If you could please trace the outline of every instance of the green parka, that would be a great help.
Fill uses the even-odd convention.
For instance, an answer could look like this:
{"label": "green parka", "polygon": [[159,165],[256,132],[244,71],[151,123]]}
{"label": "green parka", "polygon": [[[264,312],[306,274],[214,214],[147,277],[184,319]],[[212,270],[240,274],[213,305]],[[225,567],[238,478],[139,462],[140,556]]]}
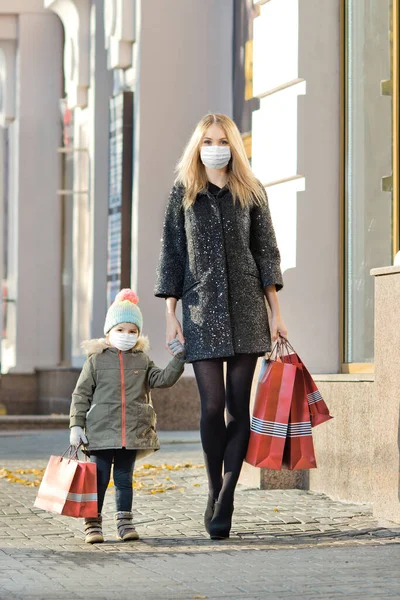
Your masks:
{"label": "green parka", "polygon": [[124,448],[137,450],[137,458],[142,458],[146,455],[161,448],[156,431],[156,417],[151,400],[150,389],[155,388],[168,388],[176,383],[184,371],[184,362],[176,358],[172,359],[165,369],[158,368],[147,355],[148,341],[146,337],[140,336],[134,349],[124,352],[109,346],[105,339],[97,339],[85,342],[83,346],[88,356],[73,393],[70,411],[70,427],[77,426],[84,428],[88,439],[88,450],[95,450]]}

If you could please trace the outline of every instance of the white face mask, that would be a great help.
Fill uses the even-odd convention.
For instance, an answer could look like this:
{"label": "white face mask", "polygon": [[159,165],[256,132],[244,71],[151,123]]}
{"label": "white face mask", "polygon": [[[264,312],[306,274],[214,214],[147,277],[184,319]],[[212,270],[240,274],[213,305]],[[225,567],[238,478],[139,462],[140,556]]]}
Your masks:
{"label": "white face mask", "polygon": [[138,338],[138,334],[132,334],[122,333],[114,330],[109,333],[109,338],[113,346],[122,351],[126,351],[132,349],[136,345]]}
{"label": "white face mask", "polygon": [[227,166],[231,158],[231,151],[229,146],[202,146],[200,155],[201,160],[205,166],[211,169],[222,169]]}

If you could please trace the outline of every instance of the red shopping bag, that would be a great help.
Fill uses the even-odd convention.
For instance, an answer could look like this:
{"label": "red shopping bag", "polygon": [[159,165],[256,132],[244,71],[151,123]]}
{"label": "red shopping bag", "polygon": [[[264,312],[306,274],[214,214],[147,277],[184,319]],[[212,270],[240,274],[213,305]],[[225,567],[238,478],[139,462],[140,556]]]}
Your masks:
{"label": "red shopping bag", "polygon": [[50,512],[73,517],[97,517],[98,513],[97,500],[97,479],[96,464],[86,461],[77,461],[77,452],[72,456],[51,456],[46,469],[35,501],[34,506]]}
{"label": "red shopping bag", "polygon": [[333,418],[330,414],[327,406],[311,375],[303,363],[302,362],[304,376],[306,393],[311,417],[312,428],[327,421]]}
{"label": "red shopping bag", "polygon": [[286,340],[285,342],[289,353],[281,357],[281,360],[286,363],[293,364],[303,371],[305,387],[304,389],[308,404],[311,417],[311,425],[314,427],[327,421],[333,418],[329,413],[329,410],[325,402],[312,377],[302,361],[291,345]]}
{"label": "red shopping bag", "polygon": [[287,436],[284,450],[283,465],[290,470],[299,470],[316,468],[316,464],[312,433],[312,429],[309,408],[305,392],[305,381],[302,369],[297,369],[290,411]]}
{"label": "red shopping bag", "polygon": [[291,402],[297,368],[293,365],[283,363],[279,361],[268,361],[264,359],[259,379],[251,424],[250,438],[245,461],[254,466],[277,470],[281,469],[288,425]]}

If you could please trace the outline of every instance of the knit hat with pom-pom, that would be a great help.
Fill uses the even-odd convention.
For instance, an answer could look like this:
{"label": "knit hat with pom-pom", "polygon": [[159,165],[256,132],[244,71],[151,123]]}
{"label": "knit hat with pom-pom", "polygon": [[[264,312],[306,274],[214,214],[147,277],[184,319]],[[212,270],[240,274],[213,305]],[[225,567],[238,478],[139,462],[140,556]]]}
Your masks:
{"label": "knit hat with pom-pom", "polygon": [[143,316],[137,304],[139,300],[138,296],[130,289],[122,289],[116,296],[114,302],[109,308],[106,317],[104,329],[105,336],[112,328],[121,323],[131,323],[136,325],[141,333],[143,325]]}

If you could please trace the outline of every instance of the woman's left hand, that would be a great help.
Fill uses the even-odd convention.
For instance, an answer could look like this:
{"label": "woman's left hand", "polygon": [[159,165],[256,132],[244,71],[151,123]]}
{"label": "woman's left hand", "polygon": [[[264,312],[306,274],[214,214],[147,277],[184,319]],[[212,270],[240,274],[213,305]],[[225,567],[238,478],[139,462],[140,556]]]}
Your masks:
{"label": "woman's left hand", "polygon": [[288,331],[285,325],[281,316],[280,315],[274,316],[274,314],[271,318],[271,338],[273,342],[277,341],[281,337],[288,338]]}

